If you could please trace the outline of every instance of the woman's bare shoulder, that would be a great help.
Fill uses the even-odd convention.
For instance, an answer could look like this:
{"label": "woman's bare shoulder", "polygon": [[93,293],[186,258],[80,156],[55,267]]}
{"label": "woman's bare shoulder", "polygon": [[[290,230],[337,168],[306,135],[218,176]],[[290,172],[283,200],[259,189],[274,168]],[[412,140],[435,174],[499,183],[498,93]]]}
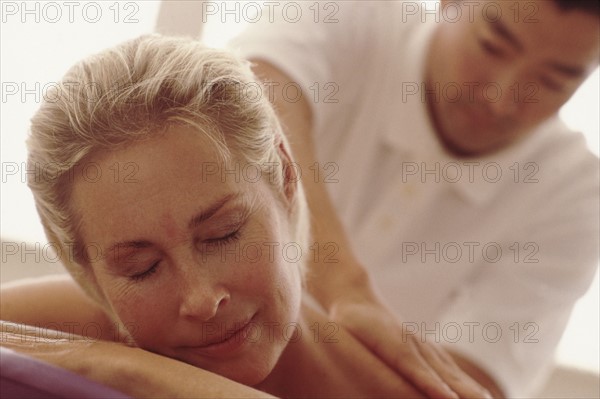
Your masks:
{"label": "woman's bare shoulder", "polygon": [[90,299],[68,274],[13,281],[0,287],[0,319],[26,325],[30,325],[105,340],[118,340],[118,329],[101,307]]}
{"label": "woman's bare shoulder", "polygon": [[384,363],[342,326],[330,320],[323,308],[310,301],[303,301],[302,314],[304,325],[308,327],[308,333],[314,360],[309,378],[302,382],[303,392],[306,396],[367,397],[423,397],[420,393],[405,380],[397,375],[394,370]]}

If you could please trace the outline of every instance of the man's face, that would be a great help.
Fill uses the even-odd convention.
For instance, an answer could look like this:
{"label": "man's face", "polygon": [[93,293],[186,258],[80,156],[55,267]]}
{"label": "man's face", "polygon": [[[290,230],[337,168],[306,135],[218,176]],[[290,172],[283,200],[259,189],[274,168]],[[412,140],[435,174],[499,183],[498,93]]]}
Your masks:
{"label": "man's face", "polygon": [[[503,1],[471,1],[453,2],[442,0],[446,14],[434,35],[427,60],[426,79],[430,89],[435,87],[438,97],[428,96],[428,105],[439,136],[449,150],[459,155],[474,156],[497,150],[511,143],[557,112],[598,64],[599,50],[599,20],[596,15],[578,11],[563,11],[551,0]],[[454,22],[457,8],[463,16]]]}

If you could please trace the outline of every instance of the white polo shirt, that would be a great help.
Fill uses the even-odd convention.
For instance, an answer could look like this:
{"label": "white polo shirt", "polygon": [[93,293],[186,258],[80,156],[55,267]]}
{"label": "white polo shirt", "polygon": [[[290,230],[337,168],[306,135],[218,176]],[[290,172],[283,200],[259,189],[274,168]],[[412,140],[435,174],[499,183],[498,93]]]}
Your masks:
{"label": "white polo shirt", "polygon": [[[382,296],[410,330],[429,341],[444,344],[472,359],[494,377],[509,398],[531,394],[541,383],[574,304],[590,285],[598,263],[600,184],[598,159],[587,150],[582,135],[569,131],[557,118],[548,121],[519,143],[492,155],[475,159],[454,159],[443,150],[430,122],[421,89],[424,55],[436,23],[434,14],[414,11],[419,2],[377,1],[309,2],[295,2],[287,15],[275,13],[274,23],[264,16],[229,45],[248,59],[265,59],[282,70],[299,85],[312,106],[320,172],[358,256],[370,272]],[[303,171],[305,178],[315,178],[315,170]],[[302,14],[290,13],[301,5]],[[290,102],[295,96],[293,88],[289,90]]]}

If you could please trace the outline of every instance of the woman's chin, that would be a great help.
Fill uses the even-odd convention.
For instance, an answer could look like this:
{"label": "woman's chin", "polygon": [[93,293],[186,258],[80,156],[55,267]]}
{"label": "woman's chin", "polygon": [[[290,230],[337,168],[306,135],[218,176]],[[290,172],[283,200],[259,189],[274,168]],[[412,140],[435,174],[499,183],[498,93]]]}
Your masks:
{"label": "woman's chin", "polygon": [[214,372],[223,376],[229,379],[248,386],[256,386],[263,382],[272,372],[275,366],[276,362],[269,362],[268,363],[258,362],[257,363],[234,366],[220,372],[215,370]]}
{"label": "woman's chin", "polygon": [[208,351],[204,348],[195,349],[191,348],[186,350],[166,353],[158,351],[162,355],[173,358],[193,366],[222,376],[230,380],[249,386],[254,386],[259,384],[265,380],[272,372],[275,368],[283,352],[287,345],[285,341],[271,337],[268,340],[266,336],[256,342],[246,342],[244,346],[238,348],[238,353],[232,354],[226,356],[219,352],[215,353],[204,353]]}

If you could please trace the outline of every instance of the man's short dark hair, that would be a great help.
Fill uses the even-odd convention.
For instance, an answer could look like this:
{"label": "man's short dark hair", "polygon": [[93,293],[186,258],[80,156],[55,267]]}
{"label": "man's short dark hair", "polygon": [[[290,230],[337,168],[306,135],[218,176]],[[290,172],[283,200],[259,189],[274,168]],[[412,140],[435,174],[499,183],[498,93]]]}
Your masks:
{"label": "man's short dark hair", "polygon": [[577,10],[595,14],[600,16],[600,0],[553,0],[559,7],[561,9],[565,11]]}

